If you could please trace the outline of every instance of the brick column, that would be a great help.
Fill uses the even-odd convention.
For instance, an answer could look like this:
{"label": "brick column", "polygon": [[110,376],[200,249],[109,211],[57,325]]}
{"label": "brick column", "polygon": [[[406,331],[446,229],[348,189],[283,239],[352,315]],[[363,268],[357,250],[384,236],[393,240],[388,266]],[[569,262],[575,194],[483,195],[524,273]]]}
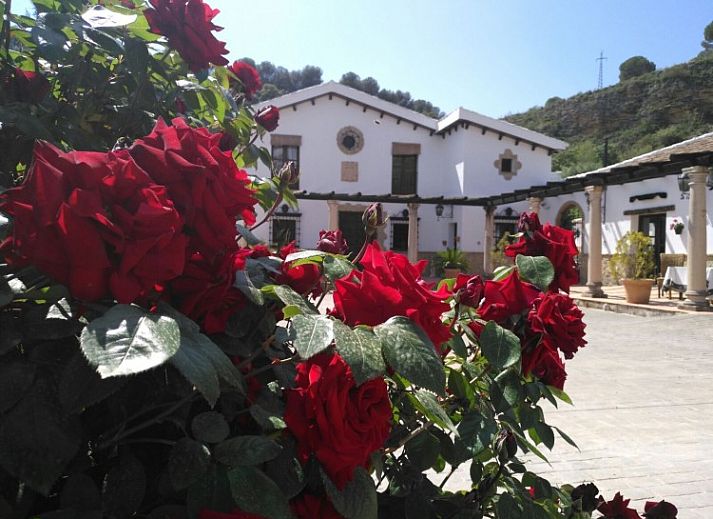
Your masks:
{"label": "brick column", "polygon": [[685,293],[686,301],[680,304],[680,307],[692,310],[712,310],[706,298],[707,293],[706,280],[706,258],[707,248],[706,225],[706,182],[709,171],[707,167],[701,166],[695,166],[683,169],[683,173],[687,174],[690,188],[689,213],[687,229],[688,235],[687,262],[687,289]]}
{"label": "brick column", "polygon": [[601,288],[602,284],[602,222],[601,205],[603,186],[586,186],[585,191],[588,195],[589,208],[588,221],[588,274],[587,285],[589,297],[602,298],[607,297]]}
{"label": "brick column", "polygon": [[533,212],[537,214],[539,214],[541,204],[543,200],[543,198],[539,197],[529,197],[527,200],[529,204],[529,208],[528,210],[529,212]]}

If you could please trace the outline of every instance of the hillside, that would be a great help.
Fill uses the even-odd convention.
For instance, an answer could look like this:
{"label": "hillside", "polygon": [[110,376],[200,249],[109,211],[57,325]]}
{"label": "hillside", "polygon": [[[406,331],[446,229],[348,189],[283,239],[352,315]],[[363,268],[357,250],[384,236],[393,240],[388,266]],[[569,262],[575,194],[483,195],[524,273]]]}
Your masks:
{"label": "hillside", "polygon": [[554,167],[562,171],[565,176],[603,166],[604,139],[609,138],[608,163],[613,163],[713,130],[713,52],[708,51],[686,63],[648,73],[600,90],[578,94],[566,99],[555,97],[548,100],[544,107],[535,107],[526,112],[505,117],[510,122],[565,140],[571,144],[571,148],[555,157]]}

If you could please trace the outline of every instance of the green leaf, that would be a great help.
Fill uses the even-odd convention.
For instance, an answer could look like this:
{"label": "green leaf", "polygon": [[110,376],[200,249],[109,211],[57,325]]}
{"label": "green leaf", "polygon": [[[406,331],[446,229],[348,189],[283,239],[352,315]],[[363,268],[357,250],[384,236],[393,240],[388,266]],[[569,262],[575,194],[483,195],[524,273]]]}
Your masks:
{"label": "green leaf", "polygon": [[266,431],[282,430],[287,427],[282,416],[274,412],[268,410],[259,405],[255,404],[249,408],[249,413],[262,429]]}
{"label": "green leaf", "polygon": [[575,443],[571,437],[559,428],[554,426],[553,427],[567,443],[576,448],[580,450],[576,443]]}
{"label": "green leaf", "polygon": [[264,296],[261,290],[255,287],[246,270],[238,270],[235,274],[234,286],[240,290],[249,300],[258,305],[264,305]]}
{"label": "green leaf", "polygon": [[12,302],[14,298],[14,293],[8,282],[2,277],[0,277],[0,307],[6,306]]}
{"label": "green leaf", "polygon": [[335,256],[326,256],[323,261],[323,270],[325,277],[332,281],[346,277],[356,268],[349,260]]}
{"label": "green leaf", "polygon": [[180,330],[177,322],[170,317],[158,314],[152,314],[141,308],[130,305],[115,305],[101,317],[90,322],[82,331],[80,344],[83,352],[90,363],[95,366],[102,378],[135,374],[163,364],[177,353],[180,343]]}
{"label": "green leaf", "polygon": [[510,275],[515,268],[514,266],[499,266],[494,271],[492,281],[500,281],[504,279]]}
{"label": "green leaf", "polygon": [[246,435],[244,436],[238,436],[224,441],[217,445],[215,449],[215,456],[217,460],[231,467],[240,466],[247,466],[258,465],[275,458],[280,454],[282,447],[274,441],[264,436],[254,436]]}
{"label": "green leaf", "polygon": [[533,429],[528,430],[529,433],[533,440],[536,444],[541,442],[551,450],[554,445],[554,434],[551,427],[546,424],[542,422],[537,422]]}
{"label": "green leaf", "polygon": [[188,438],[183,438],[176,443],[170,452],[167,468],[168,474],[172,484],[176,490],[181,490],[185,489],[200,479],[208,469],[210,462],[210,452],[204,444]]}
{"label": "green leaf", "polygon": [[440,452],[440,444],[439,439],[428,431],[424,431],[416,436],[405,444],[406,453],[409,459],[420,471],[426,470],[434,465],[438,459]]}
{"label": "green leaf", "polygon": [[200,441],[208,443],[217,443],[226,439],[230,433],[230,427],[223,415],[213,411],[206,411],[195,416],[191,423],[191,430],[195,438]]}
{"label": "green leaf", "polygon": [[560,400],[570,405],[574,405],[571,399],[567,393],[553,386],[548,386],[549,391],[556,397]]}
{"label": "green leaf", "polygon": [[485,449],[490,447],[497,432],[497,427],[494,421],[483,415],[477,411],[472,411],[465,414],[458,426],[458,431],[465,445],[474,457]]}
{"label": "green leaf", "polygon": [[445,429],[453,433],[458,437],[459,434],[451,419],[446,412],[441,406],[435,396],[429,391],[422,389],[417,389],[413,395],[409,394],[410,399],[416,408],[430,420]]}
{"label": "green leaf", "polygon": [[279,455],[265,464],[265,470],[267,474],[281,489],[290,500],[301,492],[306,483],[302,466],[297,457],[296,443],[294,439],[288,438],[283,438],[284,445]]}
{"label": "green leaf", "polygon": [[62,487],[60,502],[62,509],[73,508],[84,511],[101,510],[101,497],[99,489],[93,479],[86,474],[77,472],[71,475],[66,479]]}
{"label": "green leaf", "polygon": [[450,348],[455,354],[464,359],[467,358],[468,354],[467,348],[462,336],[460,335],[456,335],[448,341],[445,345],[446,348]]}
{"label": "green leaf", "polygon": [[55,391],[45,379],[39,378],[34,383],[23,399],[4,415],[0,432],[0,467],[29,487],[44,495],[48,495],[56,481],[63,472],[66,466],[74,457],[80,447],[80,437],[74,434],[79,425],[60,414],[55,398]]}
{"label": "green leaf", "polygon": [[516,264],[520,275],[522,279],[533,284],[542,290],[546,290],[553,281],[555,274],[554,267],[548,258],[544,256],[531,256],[517,255],[516,260]]}
{"label": "green leaf", "polygon": [[496,504],[497,518],[500,519],[522,519],[523,517],[522,512],[516,501],[509,493],[503,492],[499,497]]}
{"label": "green leaf", "polygon": [[284,258],[285,263],[289,263],[304,259],[319,259],[321,262],[321,258],[322,258],[328,254],[324,252],[317,250],[304,250],[295,252],[288,255]]}
{"label": "green leaf", "polygon": [[27,362],[19,360],[0,365],[0,413],[4,413],[19,401],[21,400],[34,381],[36,372],[36,366]]}
{"label": "green leaf", "polygon": [[509,368],[508,370],[501,372],[490,386],[491,397],[493,404],[497,411],[503,412],[511,408],[517,404],[522,397],[522,391],[520,383],[520,377],[519,373]]}
{"label": "green leaf", "polygon": [[297,307],[303,315],[317,315],[319,312],[316,307],[307,301],[290,287],[286,285],[273,285],[274,293],[285,305]]}
{"label": "green leaf", "polygon": [[6,216],[0,212],[0,241],[7,237],[10,231],[11,227],[10,219]]}
{"label": "green leaf", "polygon": [[236,224],[237,231],[244,240],[251,246],[262,244],[265,243],[261,239],[256,236],[246,227],[239,224]]}
{"label": "green leaf", "polygon": [[130,454],[126,454],[121,459],[118,465],[112,468],[104,479],[102,493],[103,517],[118,518],[128,518],[133,516],[140,506],[146,491],[147,478],[143,467],[139,461]]}
{"label": "green leaf", "polygon": [[505,329],[494,322],[488,322],[480,336],[480,341],[482,352],[491,365],[497,369],[501,370],[518,362],[520,358],[520,342],[517,336],[510,331]]}
{"label": "green leaf", "polygon": [[253,467],[240,466],[232,469],[228,472],[231,492],[238,508],[242,511],[263,516],[268,519],[293,519],[287,499],[273,480],[268,477],[261,471]]}
{"label": "green leaf", "polygon": [[300,356],[305,360],[319,353],[329,347],[334,339],[334,333],[333,320],[327,316],[319,315],[298,315],[293,318],[292,322],[295,332],[295,337],[293,344]]}
{"label": "green leaf", "polygon": [[211,463],[205,474],[195,483],[189,487],[186,496],[186,504],[189,513],[189,517],[198,517],[201,510],[206,509],[227,513],[232,512],[235,507],[231,493],[226,468],[215,463]]}
{"label": "green leaf", "polygon": [[77,352],[66,365],[62,371],[59,381],[58,390],[59,401],[64,411],[69,414],[77,413],[103,400],[121,388],[130,380],[126,377],[114,377],[103,380],[99,375],[89,364],[81,352]]}
{"label": "green leaf", "polygon": [[354,471],[353,479],[349,482],[343,490],[339,491],[329,477],[323,471],[322,478],[327,494],[335,508],[341,515],[347,519],[378,519],[378,512],[376,488],[374,482],[365,469],[361,467],[357,467]]}
{"label": "green leaf", "polygon": [[368,380],[381,376],[387,371],[382,354],[380,341],[373,331],[367,328],[357,328],[353,329],[338,321],[333,322],[336,349],[351,369],[358,386]]}
{"label": "green leaf", "polygon": [[466,401],[466,407],[471,403],[472,403],[475,397],[473,389],[460,371],[451,368],[448,377],[448,388],[452,394]]}
{"label": "green leaf", "polygon": [[433,344],[423,330],[409,319],[402,316],[397,316],[391,318],[384,323],[374,328],[374,332],[382,341],[382,351],[387,362],[392,368],[411,382],[441,395],[445,395],[445,385],[446,381],[445,372],[442,362],[436,352]]}

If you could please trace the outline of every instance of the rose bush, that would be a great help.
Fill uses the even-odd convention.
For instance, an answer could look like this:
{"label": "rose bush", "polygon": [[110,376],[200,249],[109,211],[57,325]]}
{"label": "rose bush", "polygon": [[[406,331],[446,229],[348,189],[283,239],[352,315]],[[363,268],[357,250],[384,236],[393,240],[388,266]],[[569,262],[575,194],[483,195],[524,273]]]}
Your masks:
{"label": "rose bush", "polygon": [[[543,457],[542,447],[552,448],[557,430],[546,424],[541,401],[567,401],[565,364],[585,345],[583,315],[564,291],[575,281],[571,233],[524,215],[521,241],[511,249],[516,264],[484,282],[479,276],[461,276],[435,287],[422,280],[423,265],[380,247],[375,240],[387,217],[378,202],[363,214],[365,243],[350,245],[360,252],[349,260],[347,245],[338,231],[321,231],[314,250],[299,250],[293,242],[275,251],[253,234],[283,204],[297,204],[289,188],[298,170],[290,163],[266,178],[250,177],[246,170],[260,161],[272,169],[269,153],[258,139],[277,125],[277,112],[269,108],[257,112],[247,103],[261,83],[254,71],[236,63],[229,71],[223,44],[214,37],[216,11],[200,0],[151,0],[150,5],[122,0],[35,0],[37,17],[6,12],[13,47],[1,47],[0,210],[0,517],[14,519],[30,517],[218,519],[539,518],[639,517],[620,495],[607,502],[593,485],[555,486],[526,468],[527,455]],[[673,519],[677,508],[663,501],[646,503],[644,518]],[[465,468],[472,481],[456,493],[444,486],[452,474]],[[333,292],[334,309],[325,310],[322,298]],[[82,16],[101,3],[103,17]]]}

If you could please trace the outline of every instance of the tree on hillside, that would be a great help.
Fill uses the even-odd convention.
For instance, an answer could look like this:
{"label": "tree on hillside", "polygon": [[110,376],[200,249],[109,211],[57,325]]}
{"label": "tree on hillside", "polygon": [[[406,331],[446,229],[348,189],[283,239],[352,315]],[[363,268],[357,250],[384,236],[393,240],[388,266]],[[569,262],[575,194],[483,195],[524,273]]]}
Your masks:
{"label": "tree on hillside", "polygon": [[628,59],[621,64],[619,68],[620,72],[619,79],[622,81],[648,73],[657,69],[655,63],[642,56],[635,56]]}
{"label": "tree on hillside", "polygon": [[713,21],[707,25],[704,29],[704,39],[701,44],[706,50],[713,50]]}

